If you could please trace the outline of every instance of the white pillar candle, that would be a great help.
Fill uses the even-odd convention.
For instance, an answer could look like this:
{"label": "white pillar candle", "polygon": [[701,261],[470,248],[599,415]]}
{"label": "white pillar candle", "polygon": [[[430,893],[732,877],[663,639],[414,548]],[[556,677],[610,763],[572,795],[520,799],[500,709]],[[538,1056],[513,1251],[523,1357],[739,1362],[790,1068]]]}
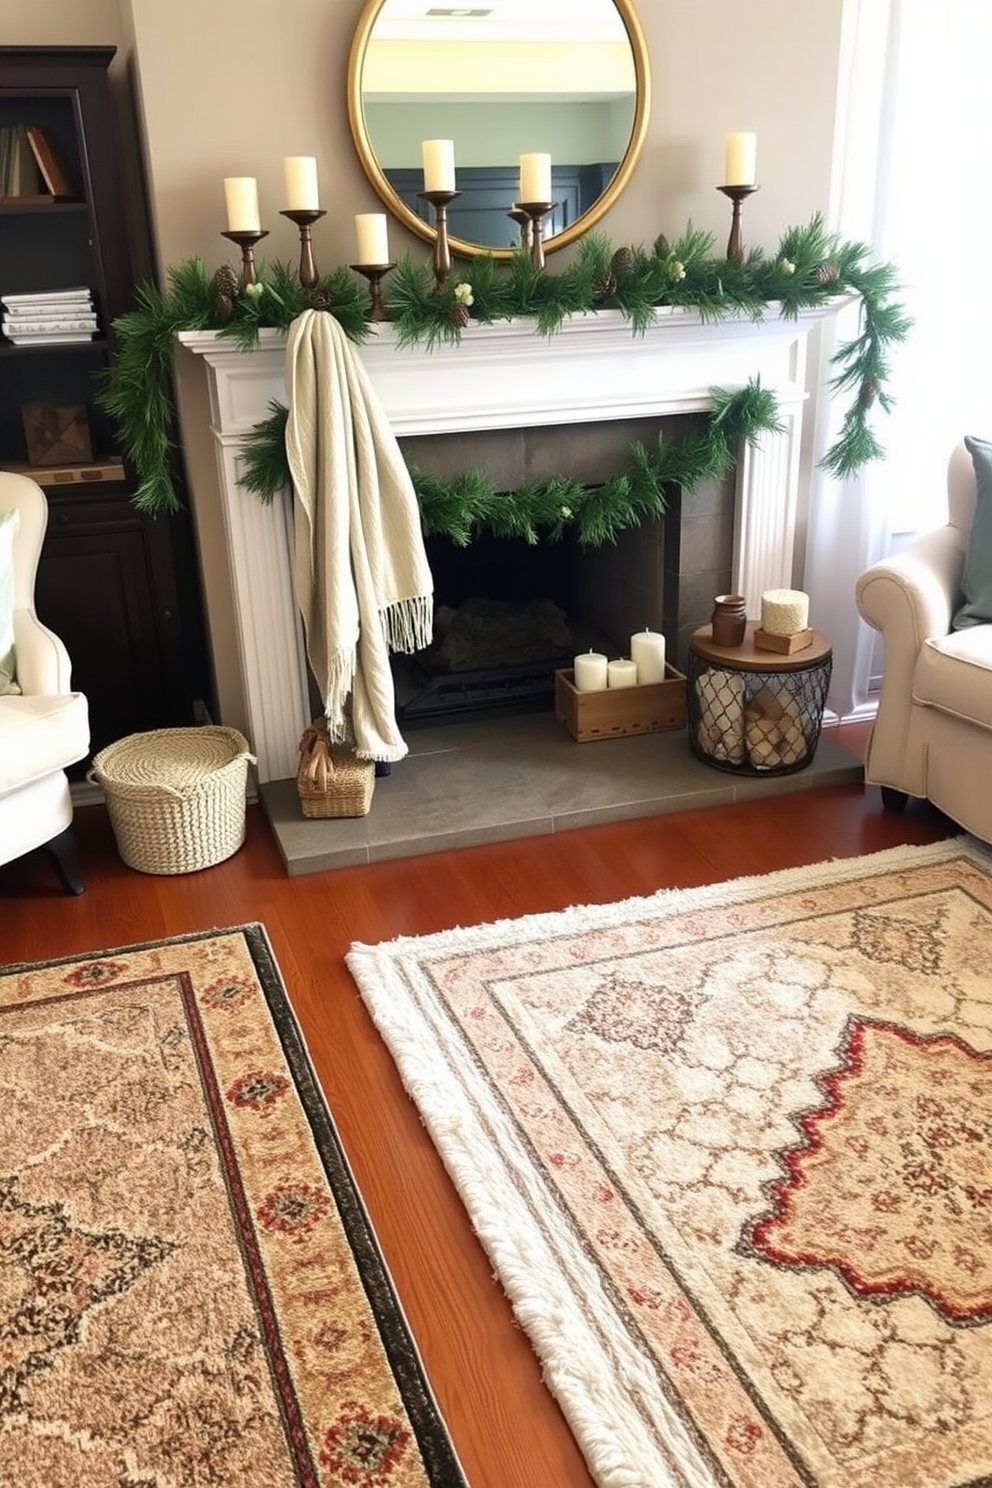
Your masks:
{"label": "white pillar candle", "polygon": [[606,689],[608,680],[607,657],[603,654],[590,650],[589,652],[577,655],[574,659],[574,684],[577,691],[596,691]]}
{"label": "white pillar candle", "polygon": [[727,135],[725,145],[725,185],[754,185],[756,180],[756,133],[738,132]]}
{"label": "white pillar candle", "polygon": [[625,659],[618,659],[609,662],[608,667],[607,684],[609,688],[618,688],[636,686],[638,679],[637,666],[633,660]]}
{"label": "white pillar candle", "polygon": [[358,263],[365,265],[386,265],[389,261],[387,214],[356,214],[355,221],[358,249]]}
{"label": "white pillar candle", "polygon": [[790,638],[808,628],[809,596],[802,591],[787,589],[776,589],[763,592],[761,599],[761,629],[771,635]]}
{"label": "white pillar candle", "polygon": [[317,162],[314,157],[294,156],[284,158],[284,175],[286,195],[286,205],[289,210],[304,211],[319,211],[319,200],[317,170]]}
{"label": "white pillar candle", "polygon": [[551,165],[551,155],[547,153],[530,153],[520,155],[519,201],[523,203],[538,203],[552,201]]}
{"label": "white pillar candle", "polygon": [[646,629],[630,637],[630,654],[637,667],[637,676],[638,684],[656,684],[664,681],[666,652],[665,637],[660,633]]}
{"label": "white pillar candle", "polygon": [[227,218],[229,232],[260,232],[260,220],[256,178],[225,178],[224,183]]}
{"label": "white pillar candle", "polygon": [[425,191],[455,191],[455,179],[454,141],[439,139],[422,141],[422,151]]}

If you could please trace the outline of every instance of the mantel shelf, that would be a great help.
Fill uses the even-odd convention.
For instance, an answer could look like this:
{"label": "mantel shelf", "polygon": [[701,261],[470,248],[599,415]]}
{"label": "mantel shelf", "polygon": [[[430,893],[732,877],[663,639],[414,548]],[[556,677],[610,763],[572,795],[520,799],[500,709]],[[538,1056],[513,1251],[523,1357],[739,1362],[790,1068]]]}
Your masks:
{"label": "mantel shelf", "polygon": [[[568,317],[554,335],[542,336],[531,319],[466,326],[459,342],[427,346],[401,346],[396,328],[387,323],[369,326],[368,339],[356,347],[397,436],[681,414],[708,410],[713,386],[739,387],[755,376],[786,406],[804,400],[804,345],[814,326],[852,301],[840,296],[831,305],[786,318],[773,303],[759,321],[745,315],[706,319],[693,309],[661,308],[654,323],[640,334],[620,312],[610,310]],[[283,381],[285,336],[277,330],[262,329],[257,350],[245,354],[230,338],[213,331],[180,332],[179,342],[223,374],[234,401],[218,413],[223,430],[243,434],[268,412],[269,400],[286,401]],[[257,391],[267,387],[263,402],[244,401],[246,376]]]}

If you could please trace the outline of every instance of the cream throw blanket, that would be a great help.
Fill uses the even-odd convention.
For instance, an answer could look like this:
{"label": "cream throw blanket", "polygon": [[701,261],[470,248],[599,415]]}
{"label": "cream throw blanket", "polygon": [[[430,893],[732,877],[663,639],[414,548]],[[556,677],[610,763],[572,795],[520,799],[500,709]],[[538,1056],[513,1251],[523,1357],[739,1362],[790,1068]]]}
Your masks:
{"label": "cream throw blanket", "polygon": [[412,652],[431,643],[433,619],[433,581],[425,553],[416,494],[394,437],[365,371],[345,333],[330,312],[306,310],[289,327],[286,366],[289,407],[285,446],[294,489],[296,595],[304,623],[308,659],[323,700],[331,742],[353,741],[359,757],[386,762],[399,760],[409,752],[397,726],[389,651]]}

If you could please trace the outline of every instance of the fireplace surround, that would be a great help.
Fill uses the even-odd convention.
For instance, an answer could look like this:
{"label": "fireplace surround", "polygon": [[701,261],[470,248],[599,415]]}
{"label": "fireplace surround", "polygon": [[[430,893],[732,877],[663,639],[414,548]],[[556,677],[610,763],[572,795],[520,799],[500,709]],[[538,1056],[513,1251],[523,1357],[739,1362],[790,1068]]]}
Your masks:
{"label": "fireplace surround", "polygon": [[[391,427],[401,440],[430,435],[539,430],[609,421],[653,421],[707,412],[712,387],[737,388],[756,378],[777,397],[783,431],[740,451],[734,479],[730,564],[730,587],[746,595],[754,618],[763,590],[793,585],[808,338],[830,309],[809,311],[788,319],[768,305],[762,318],[704,319],[691,310],[663,308],[647,331],[637,334],[618,311],[572,317],[551,337],[540,336],[530,321],[466,327],[458,344],[403,348],[390,324],[373,325],[359,352]],[[302,632],[293,591],[292,501],[288,492],[268,506],[239,486],[240,448],[249,430],[268,415],[272,401],[285,402],[285,337],[277,331],[262,331],[257,349],[247,353],[214,332],[180,332],[178,341],[206,365],[223,519],[227,538],[246,708],[246,729],[257,757],[259,782],[295,777],[299,736],[312,714]],[[661,617],[673,649],[680,643],[669,612]]]}

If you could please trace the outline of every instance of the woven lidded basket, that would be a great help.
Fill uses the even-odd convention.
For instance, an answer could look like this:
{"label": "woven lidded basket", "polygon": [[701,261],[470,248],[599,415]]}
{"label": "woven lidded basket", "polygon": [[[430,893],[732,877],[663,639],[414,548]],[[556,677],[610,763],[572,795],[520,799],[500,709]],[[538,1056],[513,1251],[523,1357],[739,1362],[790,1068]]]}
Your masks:
{"label": "woven lidded basket", "polygon": [[297,787],[303,815],[309,818],[347,818],[367,815],[371,803],[375,781],[375,769],[373,761],[359,759],[346,745],[329,745],[325,720],[321,718],[314,721],[304,732],[300,742],[300,758],[297,777]]}
{"label": "woven lidded basket", "polygon": [[229,857],[244,843],[247,765],[256,761],[245,738],[235,729],[212,725],[158,730],[130,735],[104,748],[94,758],[86,779],[102,788],[120,854],[125,863],[142,872],[168,875],[203,869]]}

